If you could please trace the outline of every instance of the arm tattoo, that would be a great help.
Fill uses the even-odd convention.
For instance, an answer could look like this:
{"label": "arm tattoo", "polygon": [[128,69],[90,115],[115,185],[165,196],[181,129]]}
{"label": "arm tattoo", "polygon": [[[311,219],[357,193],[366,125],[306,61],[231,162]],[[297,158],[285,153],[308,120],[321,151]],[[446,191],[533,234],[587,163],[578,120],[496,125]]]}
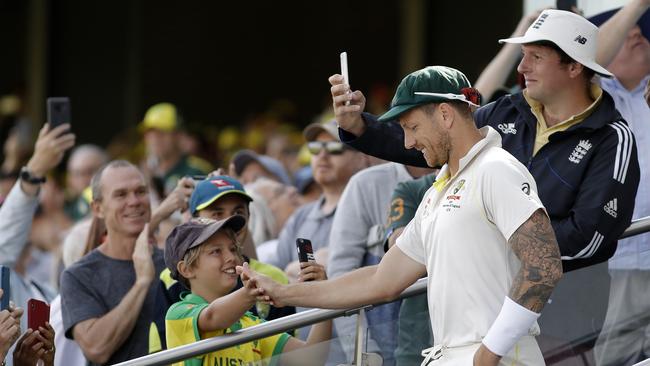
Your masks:
{"label": "arm tattoo", "polygon": [[559,249],[550,221],[541,208],[532,214],[530,218],[519,227],[511,237],[509,241],[510,246],[521,262],[521,267],[515,278],[509,293],[509,297],[520,305],[536,313],[540,313],[551,294],[553,289],[562,276],[562,267]]}

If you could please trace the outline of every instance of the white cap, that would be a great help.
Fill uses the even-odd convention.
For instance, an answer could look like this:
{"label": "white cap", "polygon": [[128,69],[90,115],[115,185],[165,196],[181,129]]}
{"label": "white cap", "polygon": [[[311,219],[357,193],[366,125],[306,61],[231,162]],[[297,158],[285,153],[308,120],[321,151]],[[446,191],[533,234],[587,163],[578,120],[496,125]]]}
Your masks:
{"label": "white cap", "polygon": [[586,19],[572,12],[552,9],[549,9],[542,12],[532,25],[528,29],[523,37],[518,37],[499,40],[499,43],[511,43],[522,44],[540,41],[549,41],[555,44],[574,60],[586,67],[594,71],[601,76],[610,77],[614,75],[595,62],[597,46],[598,28]]}

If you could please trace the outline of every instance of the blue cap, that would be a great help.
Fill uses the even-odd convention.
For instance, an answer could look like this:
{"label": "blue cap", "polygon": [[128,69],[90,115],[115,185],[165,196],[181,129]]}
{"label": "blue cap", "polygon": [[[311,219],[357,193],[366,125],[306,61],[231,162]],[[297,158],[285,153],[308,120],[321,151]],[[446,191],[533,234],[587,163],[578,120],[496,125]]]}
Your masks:
{"label": "blue cap", "polygon": [[189,206],[191,214],[194,215],[196,212],[206,208],[224,195],[233,193],[240,195],[249,202],[253,200],[245,191],[241,183],[235,179],[229,176],[222,175],[220,176],[213,176],[197,183],[189,201]]}
{"label": "blue cap", "polygon": [[[599,27],[612,17],[616,13],[622,8],[616,8],[611,10],[600,13],[588,18],[591,23]],[[646,39],[650,40],[650,10],[647,10],[640,18],[637,23],[641,30],[641,32]]]}

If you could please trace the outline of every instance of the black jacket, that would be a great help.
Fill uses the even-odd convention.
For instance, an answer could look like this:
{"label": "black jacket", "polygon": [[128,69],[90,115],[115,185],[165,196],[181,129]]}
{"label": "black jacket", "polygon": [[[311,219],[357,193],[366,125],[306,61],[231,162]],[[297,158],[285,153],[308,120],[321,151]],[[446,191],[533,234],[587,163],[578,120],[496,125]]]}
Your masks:
{"label": "black jacket", "polygon": [[[630,224],[640,175],[635,142],[631,131],[614,106],[614,102],[610,95],[603,91],[602,101],[584,121],[565,130],[551,135],[548,143],[533,156],[537,121],[521,92],[505,96],[477,110],[474,116],[478,127],[489,125],[501,134],[503,148],[508,151],[527,167],[537,182],[539,196],[549,215],[559,244],[565,272],[605,261],[615,253],[618,238]],[[403,142],[403,131],[397,123],[379,123],[373,115],[363,114],[368,130],[358,138],[342,130],[340,134],[343,141],[361,151],[384,159],[417,166],[427,166],[421,154],[415,150],[405,150]]]}

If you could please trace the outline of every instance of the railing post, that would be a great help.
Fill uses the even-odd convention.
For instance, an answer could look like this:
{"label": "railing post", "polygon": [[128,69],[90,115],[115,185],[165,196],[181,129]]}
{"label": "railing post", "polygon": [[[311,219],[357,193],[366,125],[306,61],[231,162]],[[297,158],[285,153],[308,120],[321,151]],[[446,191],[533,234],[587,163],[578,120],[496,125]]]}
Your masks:
{"label": "railing post", "polygon": [[353,365],[358,366],[362,366],[362,362],[363,358],[362,356],[363,352],[363,326],[365,319],[365,309],[361,308],[357,315],[356,329],[355,342],[355,356],[353,361]]}

